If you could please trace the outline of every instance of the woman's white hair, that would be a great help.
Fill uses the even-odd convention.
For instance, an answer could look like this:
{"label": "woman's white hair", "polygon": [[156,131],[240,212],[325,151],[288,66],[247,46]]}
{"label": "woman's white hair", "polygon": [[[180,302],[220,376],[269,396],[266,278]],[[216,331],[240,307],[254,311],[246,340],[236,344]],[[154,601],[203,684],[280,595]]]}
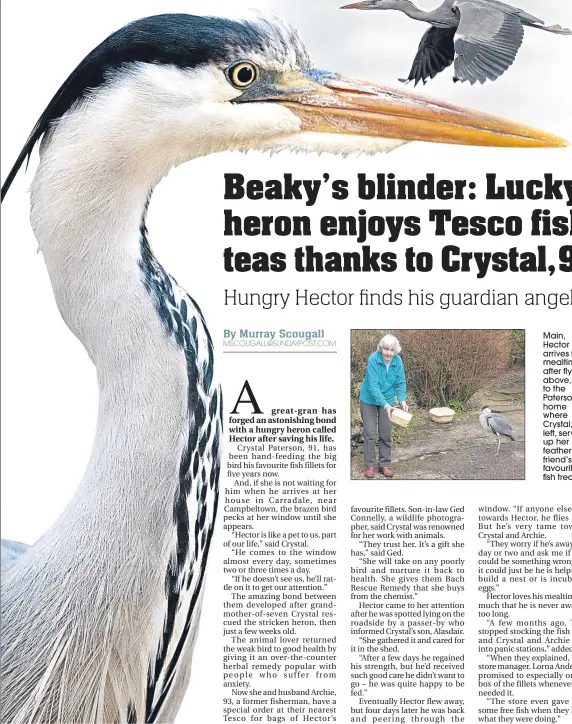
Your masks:
{"label": "woman's white hair", "polygon": [[395,336],[390,334],[386,334],[380,341],[378,344],[378,350],[382,351],[382,348],[386,348],[393,349],[397,355],[401,353],[401,346],[398,340]]}

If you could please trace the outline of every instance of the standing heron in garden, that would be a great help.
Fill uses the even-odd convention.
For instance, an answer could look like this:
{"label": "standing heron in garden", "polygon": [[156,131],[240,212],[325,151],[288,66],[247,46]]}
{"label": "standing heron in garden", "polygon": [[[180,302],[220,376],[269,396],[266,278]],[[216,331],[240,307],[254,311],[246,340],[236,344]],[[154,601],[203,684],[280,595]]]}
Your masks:
{"label": "standing heron in garden", "polygon": [[469,81],[472,85],[477,82],[483,83],[487,80],[495,80],[511,66],[522,43],[525,26],[559,34],[572,35],[572,31],[559,25],[545,26],[543,21],[516,7],[494,0],[445,0],[440,7],[430,11],[424,11],[416,7],[411,0],[365,0],[343,6],[343,9],[380,10],[397,10],[414,19],[429,23],[431,27],[423,35],[409,75],[403,82],[414,81],[415,85],[433,78],[454,62],[454,81]]}
{"label": "standing heron in garden", "polygon": [[213,346],[201,310],[157,261],[148,242],[146,212],[153,189],[171,168],[194,158],[221,151],[256,149],[326,150],[339,152],[388,150],[410,139],[492,146],[548,147],[568,145],[555,136],[487,115],[312,69],[307,52],[296,34],[277,20],[236,21],[177,14],[144,18],[124,27],[95,48],[68,77],[39,119],[2,188],[2,198],[39,141],[41,159],[31,186],[31,222],[46,264],[60,313],[96,365],[100,398],[95,441],[85,474],[72,500],[49,530],[31,547],[6,544],[11,560],[2,580],[1,722],[172,722],[187,688],[218,498],[222,415],[221,396],[214,369]]}
{"label": "standing heron in garden", "polygon": [[515,439],[512,426],[506,417],[496,412],[492,412],[491,407],[484,406],[480,408],[479,421],[482,428],[487,431],[496,436],[498,440],[497,450],[495,456],[499,455],[501,440],[503,436],[515,442]]}

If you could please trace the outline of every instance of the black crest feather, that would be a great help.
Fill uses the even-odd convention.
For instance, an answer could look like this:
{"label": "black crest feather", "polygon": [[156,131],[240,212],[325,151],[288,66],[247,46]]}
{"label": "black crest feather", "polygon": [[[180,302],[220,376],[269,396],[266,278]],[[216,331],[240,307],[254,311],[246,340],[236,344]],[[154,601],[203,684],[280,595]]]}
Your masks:
{"label": "black crest feather", "polygon": [[113,74],[127,64],[139,62],[172,65],[179,67],[190,68],[215,62],[230,62],[234,59],[233,50],[246,49],[262,52],[268,41],[268,25],[263,21],[253,22],[179,14],[163,14],[137,20],[125,26],[111,35],[87,55],[66,80],[53,97],[35,125],[1,189],[1,200],[5,196],[23,163],[29,159],[36,144],[56,121],[91,92],[104,84]]}

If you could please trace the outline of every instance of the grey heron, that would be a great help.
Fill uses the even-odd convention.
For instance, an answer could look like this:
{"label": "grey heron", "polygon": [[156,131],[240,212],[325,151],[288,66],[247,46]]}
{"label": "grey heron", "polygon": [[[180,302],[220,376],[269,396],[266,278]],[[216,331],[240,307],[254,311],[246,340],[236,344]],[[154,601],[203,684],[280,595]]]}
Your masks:
{"label": "grey heron", "polygon": [[515,439],[512,426],[506,417],[501,414],[494,412],[487,405],[480,408],[479,421],[482,428],[487,431],[496,436],[498,440],[497,449],[495,456],[499,454],[502,436],[515,442]]}
{"label": "grey heron", "polygon": [[223,403],[215,372],[212,341],[199,306],[160,265],[149,244],[145,215],[153,189],[173,167],[203,155],[228,150],[281,149],[377,152],[414,140],[515,147],[551,147],[568,145],[562,139],[509,121],[314,69],[298,34],[276,20],[233,21],[171,13],[138,20],[117,31],[86,56],[59,89],[38,120],[2,187],[2,198],[38,142],[41,156],[31,187],[31,220],[63,320],[83,345],[98,371],[99,407],[94,447],[76,494],[49,530],[9,565],[2,581],[1,720],[13,722],[173,722],[187,685],[217,507]]}
{"label": "grey heron", "polygon": [[429,11],[420,10],[409,0],[365,0],[343,6],[343,9],[380,10],[395,9],[414,19],[429,23],[431,27],[423,35],[407,80],[402,78],[402,82],[414,81],[415,85],[433,78],[454,62],[454,81],[469,81],[471,85],[477,82],[483,83],[487,80],[495,80],[511,66],[522,43],[525,26],[559,34],[571,35],[572,31],[559,25],[545,26],[543,21],[516,7],[494,0],[446,0],[436,9]]}

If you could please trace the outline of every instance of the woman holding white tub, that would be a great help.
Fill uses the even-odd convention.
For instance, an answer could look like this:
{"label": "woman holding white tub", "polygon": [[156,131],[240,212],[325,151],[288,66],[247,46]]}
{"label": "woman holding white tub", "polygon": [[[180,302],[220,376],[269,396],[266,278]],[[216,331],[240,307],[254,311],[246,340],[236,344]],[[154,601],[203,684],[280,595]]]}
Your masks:
{"label": "woman holding white tub", "polygon": [[393,473],[388,466],[391,459],[391,413],[396,397],[399,405],[405,412],[409,409],[406,400],[406,384],[404,366],[400,356],[401,347],[395,335],[387,334],[380,341],[376,350],[368,359],[366,375],[362,383],[360,394],[360,410],[363,424],[364,440],[365,477],[372,480],[375,476],[376,458],[376,437],[379,436],[379,471],[385,478],[393,478]]}

